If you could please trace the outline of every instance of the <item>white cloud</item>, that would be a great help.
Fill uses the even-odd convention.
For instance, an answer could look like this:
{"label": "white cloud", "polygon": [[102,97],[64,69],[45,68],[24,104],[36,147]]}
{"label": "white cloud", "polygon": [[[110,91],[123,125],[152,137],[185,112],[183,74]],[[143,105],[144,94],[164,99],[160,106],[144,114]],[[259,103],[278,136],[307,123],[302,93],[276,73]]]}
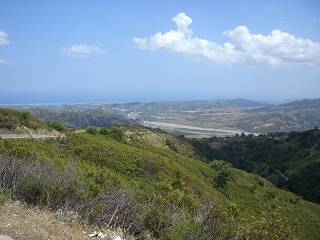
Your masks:
{"label": "white cloud", "polygon": [[0,30],[0,46],[5,45],[10,43],[9,39],[8,38],[8,34],[5,32]]}
{"label": "white cloud", "polygon": [[134,38],[133,40],[136,46],[141,49],[146,50],[168,49],[169,51],[179,53],[201,57],[215,63],[230,64],[268,64],[272,65],[289,64],[302,64],[315,65],[320,63],[320,44],[304,38],[298,38],[290,34],[277,29],[272,31],[269,35],[255,34],[251,33],[246,26],[239,26],[232,30],[223,32],[230,40],[222,44],[193,36],[192,30],[189,27],[193,20],[184,13],[180,13],[171,19],[177,24],[177,29],[163,33],[159,32],[148,38]]}
{"label": "white cloud", "polygon": [[0,59],[0,65],[5,64],[9,64],[12,62],[6,59]]}
{"label": "white cloud", "polygon": [[[10,39],[9,41],[8,35],[7,33],[1,30],[0,31],[0,46],[1,46],[5,45],[10,44]],[[0,65],[5,64],[9,64],[10,62],[9,60],[5,59],[0,59]]]}
{"label": "white cloud", "polygon": [[77,58],[87,58],[92,57],[98,55],[104,54],[105,52],[104,50],[96,46],[83,44],[76,44],[62,50],[62,52],[63,54],[70,57]]}

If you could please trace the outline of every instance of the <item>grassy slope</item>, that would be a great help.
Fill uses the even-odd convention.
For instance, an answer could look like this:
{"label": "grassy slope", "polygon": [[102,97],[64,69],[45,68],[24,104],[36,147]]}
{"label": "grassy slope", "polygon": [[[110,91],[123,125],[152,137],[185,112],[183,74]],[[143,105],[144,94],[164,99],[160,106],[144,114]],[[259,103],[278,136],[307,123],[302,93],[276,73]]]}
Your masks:
{"label": "grassy slope", "polygon": [[14,110],[0,108],[0,129],[2,128],[12,130],[17,130],[17,128],[26,127],[30,129],[36,130],[37,129],[47,129],[47,126],[41,121],[35,117],[29,112],[25,111],[22,112]]}
{"label": "grassy slope", "polygon": [[[237,136],[226,138],[220,138],[193,140],[195,148],[209,161],[213,159],[222,159],[231,163],[236,167],[251,172],[256,173],[266,178],[278,186],[289,189],[297,194],[302,196],[311,201],[320,202],[320,189],[318,183],[320,179],[320,161],[320,129],[315,129],[304,132],[278,133],[256,136]],[[277,171],[281,171],[289,180],[285,180]]]}
{"label": "grassy slope", "polygon": [[27,156],[39,159],[48,159],[54,162],[56,166],[62,167],[70,162],[78,162],[81,166],[81,177],[87,185],[87,191],[84,195],[97,194],[112,181],[124,185],[130,186],[138,192],[142,199],[152,198],[159,195],[164,195],[174,199],[186,205],[197,205],[201,198],[208,196],[224,205],[236,204],[239,208],[241,217],[248,218],[253,215],[269,214],[273,208],[281,207],[280,211],[290,219],[303,239],[317,239],[320,234],[320,206],[300,199],[293,194],[278,189],[265,180],[255,175],[236,170],[236,179],[230,182],[226,191],[222,193],[213,187],[213,180],[217,173],[209,165],[166,149],[150,146],[144,144],[132,145],[120,143],[100,135],[83,134],[69,134],[65,140],[49,140],[44,142],[28,140],[0,140],[0,153],[24,157]]}

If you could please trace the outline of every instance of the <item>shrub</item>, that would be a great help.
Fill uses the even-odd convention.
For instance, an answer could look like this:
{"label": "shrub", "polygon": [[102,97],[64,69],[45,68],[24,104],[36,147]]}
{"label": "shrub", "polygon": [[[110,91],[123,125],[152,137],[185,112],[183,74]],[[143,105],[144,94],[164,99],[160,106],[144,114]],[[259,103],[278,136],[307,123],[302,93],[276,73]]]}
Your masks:
{"label": "shrub", "polygon": [[220,191],[224,191],[227,186],[228,182],[234,178],[234,173],[231,165],[223,161],[214,160],[210,165],[217,171],[217,174],[214,179],[214,184],[216,188]]}
{"label": "shrub", "polygon": [[48,124],[49,127],[58,131],[63,131],[65,128],[63,124],[64,123],[62,123],[58,121],[49,121]]}
{"label": "shrub", "polygon": [[25,110],[21,112],[19,111],[8,109],[1,109],[0,107],[0,128],[6,128],[12,130],[20,126],[25,126],[29,128],[35,129],[40,128],[46,128],[45,124],[38,119],[33,116],[29,111]]}
{"label": "shrub", "polygon": [[1,188],[0,189],[0,205],[4,204],[6,202],[8,198],[8,194],[6,190]]}
{"label": "shrub", "polygon": [[171,140],[167,138],[166,137],[165,142],[166,144],[170,150],[177,152],[177,147],[176,147],[174,142]]}
{"label": "shrub", "polygon": [[28,159],[21,159],[0,155],[0,203],[6,198],[2,189],[6,189],[11,192],[13,196],[32,204],[47,206],[54,209],[61,208],[65,208],[76,211],[85,219],[96,225],[116,228],[120,227],[125,230],[136,233],[141,231],[142,228],[134,208],[135,203],[134,199],[128,191],[119,187],[111,186],[100,193],[84,199],[82,198],[83,188],[88,188],[78,177],[78,170],[76,166],[71,165],[65,166],[63,170],[58,170],[49,162],[45,160],[39,162]]}
{"label": "shrub", "polygon": [[24,159],[0,155],[0,187],[4,188],[11,192],[12,195],[22,199],[29,203],[35,204],[46,205],[53,208],[64,206],[69,202],[77,201],[78,197],[77,193],[78,185],[75,178],[76,174],[76,169],[71,165],[69,165],[60,171],[53,166],[51,162],[47,161],[36,162],[31,159]]}
{"label": "shrub", "polygon": [[105,127],[100,129],[99,133],[106,136],[111,138],[117,141],[122,142],[125,140],[125,135],[123,131],[118,127],[111,126],[113,127]]}
{"label": "shrub", "polygon": [[86,128],[86,132],[90,134],[95,135],[99,132],[98,131],[97,127],[91,126],[90,126]]}
{"label": "shrub", "polygon": [[275,210],[271,215],[260,218],[254,217],[252,215],[251,219],[246,219],[244,224],[240,225],[238,230],[236,239],[243,240],[258,240],[256,239],[263,240],[295,240],[297,239],[291,225],[286,218],[281,217],[278,210]]}
{"label": "shrub", "polygon": [[134,208],[135,203],[134,199],[128,191],[114,186],[110,186],[110,187],[96,197],[78,205],[77,210],[81,215],[91,223],[96,224],[99,226],[104,227],[121,228],[127,232],[131,232],[140,233],[142,230],[142,226],[138,221],[139,219],[136,212]]}

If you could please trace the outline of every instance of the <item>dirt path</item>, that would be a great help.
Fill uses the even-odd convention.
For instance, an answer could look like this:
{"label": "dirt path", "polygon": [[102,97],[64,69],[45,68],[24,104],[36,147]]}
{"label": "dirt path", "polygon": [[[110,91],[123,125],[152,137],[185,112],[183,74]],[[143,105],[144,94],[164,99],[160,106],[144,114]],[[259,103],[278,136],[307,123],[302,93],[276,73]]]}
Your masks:
{"label": "dirt path", "polygon": [[0,138],[5,139],[44,139],[55,138],[59,138],[63,136],[52,135],[38,134],[20,134],[8,133],[6,134],[0,134]]}
{"label": "dirt path", "polygon": [[75,215],[69,214],[65,214],[61,212],[54,212],[33,207],[31,208],[19,202],[12,202],[10,201],[5,204],[0,206],[0,234],[11,236],[15,240],[76,240],[99,239],[109,240],[120,239],[125,240],[115,233],[107,232],[105,237],[89,237],[89,234],[95,232],[93,228],[79,223],[78,219]]}

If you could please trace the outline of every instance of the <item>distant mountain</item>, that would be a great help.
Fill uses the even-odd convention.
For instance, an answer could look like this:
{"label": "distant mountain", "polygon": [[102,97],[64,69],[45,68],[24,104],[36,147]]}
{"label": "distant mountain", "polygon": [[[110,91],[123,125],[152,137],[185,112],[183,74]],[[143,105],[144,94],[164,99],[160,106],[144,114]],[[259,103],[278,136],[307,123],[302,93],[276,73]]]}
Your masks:
{"label": "distant mountain", "polygon": [[[256,133],[299,131],[308,130],[320,125],[320,99],[307,99],[280,104],[270,104],[244,99],[233,99],[229,100],[201,101],[161,102],[138,103],[122,104],[115,104],[107,106],[116,109],[121,109],[123,113],[136,112],[135,117],[147,121],[171,123],[197,127],[219,129],[225,129]],[[211,131],[206,134],[211,135]]]}
{"label": "distant mountain", "polygon": [[30,109],[32,112],[41,119],[47,121],[59,121],[64,123],[68,127],[78,128],[82,128],[90,126],[102,127],[114,125],[129,125],[137,122],[133,120],[128,118],[124,115],[117,112],[112,111],[104,109],[100,107],[94,108],[85,108],[82,106],[81,108],[73,106],[69,106],[62,109],[39,108],[39,107]]}
{"label": "distant mountain", "polygon": [[171,110],[180,111],[203,111],[208,109],[219,108],[229,108],[236,107],[247,108],[268,106],[268,104],[263,103],[256,101],[244,99],[229,99],[225,100],[202,100],[184,101],[180,101],[174,102],[176,101],[162,102],[148,102],[144,103],[138,102],[134,103],[114,104],[110,105],[111,108],[117,108],[134,111],[140,111],[146,113],[150,112],[165,111],[173,111]]}
{"label": "distant mountain", "polygon": [[[145,121],[160,122],[212,129],[229,130],[257,133],[303,131],[308,130],[320,125],[320,99],[307,99],[280,104],[269,104],[251,100],[241,99],[234,99],[207,101],[195,100],[197,101],[181,101],[175,102],[171,101],[163,102],[139,102],[115,104],[86,104],[55,106],[30,107],[35,115],[46,121],[57,120],[63,122],[68,126],[77,128],[86,127],[91,125],[100,127],[112,125],[120,125],[141,123]],[[213,133],[209,130],[206,134],[209,136]],[[198,134],[196,130],[191,134]]]}
{"label": "distant mountain", "polygon": [[294,101],[279,105],[279,107],[296,108],[313,108],[311,107],[319,108],[320,106],[320,99],[304,99],[302,100]]}
{"label": "distant mountain", "polygon": [[264,133],[271,132],[277,132],[300,131],[311,129],[317,126],[320,126],[320,99],[309,100],[308,98],[304,100],[290,102],[285,104],[277,105],[271,105],[257,109],[249,110],[244,111],[245,115],[236,122],[235,127],[248,131]]}

